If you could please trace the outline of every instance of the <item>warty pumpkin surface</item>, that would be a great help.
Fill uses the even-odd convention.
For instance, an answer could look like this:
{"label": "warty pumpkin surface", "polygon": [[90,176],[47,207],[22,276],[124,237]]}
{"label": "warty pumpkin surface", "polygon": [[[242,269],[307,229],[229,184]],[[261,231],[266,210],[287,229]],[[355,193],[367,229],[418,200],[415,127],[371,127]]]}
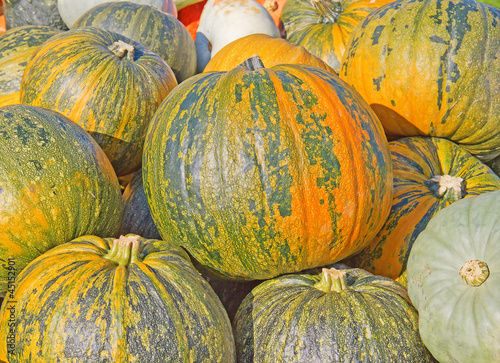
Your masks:
{"label": "warty pumpkin surface", "polygon": [[64,22],[58,10],[57,0],[4,0],[2,7],[7,30],[28,25],[44,26],[48,26],[52,28],[63,30],[67,30],[68,28]]}
{"label": "warty pumpkin surface", "polygon": [[392,187],[392,171],[388,145],[380,123],[363,99],[333,73],[316,67],[303,65],[282,65],[266,68],[254,59],[227,72],[208,72],[191,77],[173,90],[158,109],[148,131],[144,149],[143,172],[144,188],[153,218],[162,238],[177,240],[202,264],[227,277],[239,279],[262,279],[331,263],[361,250],[375,235],[382,226],[390,210]]}
{"label": "warty pumpkin surface", "polygon": [[371,13],[353,32],[339,73],[340,77],[355,88],[376,112],[390,138],[421,135],[445,138],[454,141],[485,162],[500,154],[500,136],[499,130],[500,110],[500,13],[498,9],[473,0],[398,0]]}
{"label": "warty pumpkin surface", "polygon": [[[14,295],[7,298],[0,312],[0,360],[7,360],[11,363],[26,362],[146,362],[150,363],[183,362],[235,362],[235,352],[234,341],[228,316],[216,294],[191,263],[186,252],[173,243],[159,240],[149,240],[136,235],[122,236],[118,239],[99,237],[90,235],[81,237],[52,249],[32,262],[18,277]],[[15,307],[16,323],[13,329],[17,339],[13,347],[7,347],[7,326],[11,311],[7,310],[13,303]]]}
{"label": "warty pumpkin surface", "polygon": [[141,44],[114,32],[94,27],[83,27],[70,30],[52,37],[39,48],[27,64],[21,83],[20,99],[22,103],[43,107],[54,110],[66,116],[89,132],[102,148],[110,160],[118,176],[126,175],[140,168],[144,138],[150,120],[162,100],[177,84],[173,71],[161,57],[147,50]]}
{"label": "warty pumpkin surface", "polygon": [[[117,178],[109,161],[100,147],[83,129],[58,113],[38,107],[25,105],[13,105],[0,108],[0,264],[6,266],[9,259],[14,259],[17,274],[31,261],[54,246],[64,243],[84,234],[115,236],[120,226],[123,203]],[[7,270],[0,268],[0,295],[6,294],[8,275]]]}
{"label": "warty pumpkin surface", "polygon": [[365,269],[375,274],[397,279],[405,273],[409,254],[415,240],[437,212],[463,198],[474,197],[484,193],[500,189],[500,178],[488,167],[461,147],[446,139],[415,136],[389,142],[393,169],[393,198],[391,211],[384,226],[373,240],[359,253],[344,262],[348,265]]}

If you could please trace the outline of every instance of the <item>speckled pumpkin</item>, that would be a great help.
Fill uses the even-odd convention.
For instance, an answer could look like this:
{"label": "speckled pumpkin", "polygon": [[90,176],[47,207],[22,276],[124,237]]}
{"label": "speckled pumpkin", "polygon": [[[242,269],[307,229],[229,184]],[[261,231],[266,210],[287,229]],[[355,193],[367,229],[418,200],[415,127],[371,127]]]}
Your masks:
{"label": "speckled pumpkin", "polygon": [[170,93],[156,112],[148,131],[144,149],[143,172],[144,188],[154,221],[163,238],[178,241],[202,264],[227,277],[239,279],[262,279],[331,263],[360,251],[379,231],[388,215],[392,198],[392,170],[388,144],[379,121],[361,97],[333,73],[316,67],[303,65],[282,65],[266,68],[256,57],[227,72],[207,72],[192,77],[182,83]]}
{"label": "speckled pumpkin", "polygon": [[[216,294],[193,266],[184,250],[174,244],[159,240],[149,240],[136,235],[126,235],[118,239],[84,236],[52,249],[35,260],[17,276],[15,292],[7,297],[0,313],[0,360],[7,360],[11,363],[28,362],[146,362],[151,363],[180,362],[235,363],[234,340],[228,316]],[[11,328],[17,339],[12,346],[7,346],[8,324],[11,313],[10,306],[15,306],[15,326]]]}
{"label": "speckled pumpkin", "polygon": [[44,107],[59,112],[84,128],[100,145],[110,160],[118,176],[126,175],[139,169],[141,164],[143,142],[150,119],[163,99],[177,84],[176,78],[168,64],[159,56],[149,51],[141,44],[111,31],[93,27],[83,27],[70,30],[53,36],[39,47],[27,65],[21,83],[21,103]]}

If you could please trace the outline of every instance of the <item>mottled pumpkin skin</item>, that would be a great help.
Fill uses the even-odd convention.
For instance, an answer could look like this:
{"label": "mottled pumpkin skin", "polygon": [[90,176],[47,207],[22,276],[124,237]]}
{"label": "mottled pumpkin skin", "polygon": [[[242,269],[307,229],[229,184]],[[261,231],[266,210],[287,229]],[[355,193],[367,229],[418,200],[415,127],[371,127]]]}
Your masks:
{"label": "mottled pumpkin skin", "polygon": [[446,138],[456,142],[481,159],[487,161],[500,153],[500,64],[500,10],[472,0],[399,0],[371,13],[353,33],[339,73],[340,77],[355,88],[372,107],[379,117],[388,136],[394,137],[422,135]]}
{"label": "mottled pumpkin skin", "polygon": [[[461,198],[474,197],[487,192],[500,189],[500,178],[488,167],[461,147],[446,139],[427,137],[408,137],[396,141],[392,141],[388,144],[391,151],[394,178],[393,183],[394,187],[392,207],[385,225],[364,250],[346,261],[348,265],[365,269],[375,274],[398,279],[405,272],[409,254],[415,240],[425,228],[430,220],[437,212],[455,202],[445,196],[439,196],[429,183],[430,178],[440,175],[447,175],[463,179]],[[404,277],[400,281],[404,284]]]}
{"label": "mottled pumpkin skin", "polygon": [[[118,176],[126,175],[137,170],[141,164],[142,150],[145,134],[151,118],[162,100],[177,84],[174,74],[166,62],[159,56],[147,50],[140,44],[119,34],[106,30],[93,27],[81,27],[53,36],[38,49],[28,63],[21,84],[21,102],[54,110],[66,116],[89,132],[103,149],[110,160]],[[119,40],[134,46],[134,55],[129,59],[127,53],[122,59],[107,48]]]}
{"label": "mottled pumpkin skin", "polygon": [[35,51],[41,44],[52,36],[61,32],[61,30],[56,29],[45,26],[28,25],[9,30],[0,35],[0,107],[7,105],[7,101],[2,102],[1,100],[6,100],[9,94],[14,103],[19,103],[19,96],[21,80],[28,61]]}
{"label": "mottled pumpkin skin", "polygon": [[6,26],[7,30],[28,25],[48,26],[54,28],[62,30],[67,30],[68,28],[62,19],[58,10],[57,4],[57,0],[3,0],[3,11],[5,18]]}
{"label": "mottled pumpkin skin", "polygon": [[127,1],[101,3],[87,11],[78,19],[72,27],[93,26],[113,31],[143,44],[147,49],[161,56],[172,69],[179,83],[196,73],[196,50],[194,41],[186,27],[173,15],[159,10],[149,5],[135,3]]}
{"label": "mottled pumpkin skin", "polygon": [[[85,234],[94,234],[102,236],[115,236],[120,226],[123,203],[117,178],[109,161],[102,150],[84,130],[63,116],[52,111],[27,105],[13,105],[0,108],[0,191],[0,264],[4,266],[9,258],[13,258],[18,272],[39,255],[53,247]],[[0,296],[7,291],[7,271],[0,267]]]}
{"label": "mottled pumpkin skin", "polygon": [[365,18],[370,12],[392,1],[393,0],[343,0],[338,2],[334,0],[287,0],[282,9],[281,18],[286,34],[286,39],[291,43],[303,47],[311,53],[324,61],[337,72],[339,71],[346,45],[353,30],[359,22]]}
{"label": "mottled pumpkin skin", "polygon": [[192,77],[181,84],[168,96],[157,111],[148,131],[144,149],[143,172],[144,188],[155,224],[163,238],[178,241],[202,264],[227,277],[241,279],[264,279],[333,262],[360,251],[375,235],[382,226],[390,209],[392,186],[392,171],[388,144],[380,124],[371,110],[358,94],[332,73],[317,67],[301,65],[278,65],[270,68],[237,67],[228,72],[207,72]]}
{"label": "mottled pumpkin skin", "polygon": [[[229,319],[219,299],[209,285],[192,265],[186,253],[177,245],[163,241],[140,238],[139,260],[128,265],[120,265],[106,257],[112,248],[113,239],[93,236],[83,236],[70,242],[52,249],[31,263],[18,277],[15,293],[11,298],[7,298],[0,314],[0,360],[8,358],[10,363],[23,362],[146,362],[150,363],[177,362],[235,362],[234,340]],[[10,312],[5,309],[15,300],[16,317],[15,332],[17,339],[12,354],[8,354],[6,347],[6,329]]]}
{"label": "mottled pumpkin skin", "polygon": [[346,269],[347,281],[345,290],[324,292],[315,286],[320,280],[321,274],[291,274],[265,281],[252,290],[242,302],[233,321],[238,359],[240,363],[263,362],[360,362],[389,363],[412,362],[416,363],[435,362],[420,338],[418,328],[418,315],[416,309],[412,306],[405,288],[395,281],[385,277],[373,275],[361,269]]}

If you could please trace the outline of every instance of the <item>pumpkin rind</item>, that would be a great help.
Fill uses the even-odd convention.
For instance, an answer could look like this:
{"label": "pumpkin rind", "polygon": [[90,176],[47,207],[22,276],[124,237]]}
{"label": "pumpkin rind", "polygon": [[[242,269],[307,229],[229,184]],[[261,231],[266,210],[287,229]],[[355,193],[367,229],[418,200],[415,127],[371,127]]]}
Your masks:
{"label": "pumpkin rind", "polygon": [[61,17],[57,5],[57,0],[4,0],[3,5],[3,13],[5,17],[6,29],[11,29],[28,25],[47,26],[57,29],[63,30],[67,30],[68,28]]}
{"label": "pumpkin rind", "polygon": [[[498,263],[500,231],[499,217],[500,213],[500,191],[494,191],[458,201],[443,209],[432,218],[425,229],[415,241],[409,257],[407,270],[409,295],[413,304],[418,309],[420,333],[423,341],[439,362],[464,362],[471,361],[483,363],[500,361],[500,317],[498,300],[500,302],[500,272]],[[460,269],[471,260],[481,261],[487,264],[490,275],[479,286],[471,286],[462,279]]]}
{"label": "pumpkin rind", "polygon": [[227,277],[243,279],[262,279],[327,264],[361,250],[383,225],[390,208],[392,185],[391,161],[387,143],[379,122],[358,94],[332,73],[316,67],[301,65],[279,65],[269,68],[237,67],[228,72],[207,72],[192,77],[181,84],[165,99],[152,120],[145,143],[143,166],[144,188],[155,224],[163,238],[177,240],[201,263]]}
{"label": "pumpkin rind", "polygon": [[[83,129],[63,116],[47,109],[24,105],[12,105],[0,108],[0,191],[0,265],[6,265],[9,258],[14,258],[17,272],[42,253],[57,245],[71,240],[84,234],[90,234],[114,236],[119,230],[123,205],[118,181],[109,161],[101,149]],[[4,294],[7,288],[7,272],[3,267],[0,271],[0,295]]]}
{"label": "pumpkin rind", "polygon": [[[128,256],[115,249],[113,238],[101,238],[94,236],[83,236],[49,251],[31,263],[18,277],[15,292],[11,298],[7,298],[0,314],[1,329],[0,359],[9,358],[9,362],[43,361],[156,362],[235,362],[234,340],[229,319],[216,294],[196,270],[183,250],[174,244],[158,240],[150,240],[134,235],[126,235],[132,244]],[[7,324],[10,314],[8,308],[15,301],[16,317],[14,331],[18,339],[10,355],[6,349]],[[126,262],[120,257],[130,257],[130,262]]]}
{"label": "pumpkin rind", "polygon": [[[103,149],[110,160],[118,176],[126,175],[137,170],[141,164],[142,150],[145,134],[150,120],[162,100],[177,84],[174,74],[166,62],[159,56],[145,49],[141,44],[116,33],[103,29],[92,27],[83,27],[67,31],[50,38],[35,53],[27,65],[21,84],[21,102],[54,110],[66,116],[89,132]],[[121,41],[134,47],[133,59],[129,59],[130,52],[119,58],[108,48]]]}
{"label": "pumpkin rind", "polygon": [[459,199],[477,196],[484,193],[500,189],[500,178],[489,168],[463,148],[446,139],[427,137],[409,137],[394,141],[388,142],[391,153],[394,179],[393,184],[393,199],[391,211],[384,226],[373,240],[358,254],[348,259],[346,263],[351,266],[365,269],[372,273],[397,279],[406,271],[406,265],[413,243],[432,217],[439,211],[457,201],[445,194],[439,195],[433,187],[432,178],[445,175],[462,179]]}
{"label": "pumpkin rind", "polygon": [[498,55],[500,48],[500,10],[473,0],[398,0],[374,11],[353,32],[339,75],[357,90],[376,112],[390,138],[394,137],[422,135],[445,138],[454,141],[482,160],[487,161],[500,154],[500,136],[498,132],[500,116],[500,59]]}
{"label": "pumpkin rind", "polygon": [[322,276],[325,272],[318,274],[292,274],[265,281],[252,290],[242,302],[233,322],[238,358],[238,362],[378,362],[382,363],[391,362],[434,362],[432,357],[421,341],[418,330],[418,315],[416,310],[411,304],[405,288],[391,279],[373,275],[361,269],[337,270],[337,273],[345,273],[345,285],[337,290],[322,285]]}
{"label": "pumpkin rind", "polygon": [[186,27],[172,14],[166,13],[146,4],[138,4],[128,1],[117,1],[100,4],[88,10],[73,24],[72,29],[85,26],[95,26],[121,34],[142,44],[149,50],[161,56],[172,69],[179,83],[196,73],[196,50],[194,41]]}

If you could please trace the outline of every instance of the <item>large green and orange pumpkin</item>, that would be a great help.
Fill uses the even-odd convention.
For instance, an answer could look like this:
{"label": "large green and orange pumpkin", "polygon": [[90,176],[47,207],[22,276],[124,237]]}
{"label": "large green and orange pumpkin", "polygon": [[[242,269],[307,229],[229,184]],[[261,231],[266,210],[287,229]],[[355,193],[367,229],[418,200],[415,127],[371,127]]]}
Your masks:
{"label": "large green and orange pumpkin", "polygon": [[361,97],[333,73],[317,67],[302,65],[277,65],[267,69],[256,57],[227,72],[207,72],[192,77],[182,83],[170,93],[156,112],[148,131],[144,149],[143,172],[144,188],[154,221],[163,238],[178,241],[203,265],[212,269],[217,274],[236,279],[262,279],[331,263],[360,251],[378,232],[388,215],[392,197],[392,170],[388,144],[379,121]]}
{"label": "large green and orange pumpkin", "polygon": [[371,13],[353,32],[339,73],[340,77],[356,89],[376,112],[390,138],[405,136],[423,135],[446,138],[456,142],[481,159],[487,161],[500,154],[500,73],[500,10],[473,0],[398,0]]}
{"label": "large green and orange pumpkin", "polygon": [[94,27],[81,27],[64,32],[50,38],[38,49],[28,63],[21,84],[21,102],[54,110],[66,116],[89,132],[102,148],[110,160],[118,176],[126,175],[140,168],[144,138],[150,120],[162,100],[177,84],[174,74],[166,62],[158,55],[149,51],[141,44],[114,32]]}
{"label": "large green and orange pumpkin", "polygon": [[141,43],[149,50],[161,56],[172,69],[179,83],[196,73],[196,50],[194,42],[188,30],[174,15],[161,11],[154,7],[146,4],[140,4],[128,1],[113,1],[100,4],[93,7],[79,17],[72,27],[94,26],[113,31]]}
{"label": "large green and orange pumpkin", "polygon": [[383,363],[394,362],[417,363],[434,362],[433,358],[424,345],[419,335],[418,324],[418,313],[411,303],[405,288],[395,281],[386,277],[373,275],[365,270],[352,268],[334,268],[323,268],[319,274],[305,273],[287,275],[264,281],[250,292],[241,303],[233,322],[238,358],[238,362],[245,363],[260,362],[264,363],[287,362],[360,362]]}
{"label": "large green and orange pumpkin", "polygon": [[[52,249],[33,261],[17,276],[15,292],[7,297],[0,313],[0,360],[11,362],[146,362],[151,363],[180,362],[235,363],[234,340],[228,316],[216,294],[191,263],[185,251],[172,242],[145,239],[137,235],[122,236],[118,239],[104,238],[89,235],[81,237]],[[10,331],[15,338],[13,345],[8,345],[10,314],[15,315]]]}
{"label": "large green and orange pumpkin", "polygon": [[[123,204],[117,178],[109,161],[100,147],[82,128],[58,113],[38,107],[25,105],[11,105],[0,108],[0,265],[6,265],[9,259],[14,259],[17,274],[32,260],[51,248],[85,234],[93,234],[101,236],[115,236],[119,231]],[[0,268],[0,295],[4,295],[7,289],[8,273],[4,268]]]}
{"label": "large green and orange pumpkin", "polygon": [[402,276],[403,282],[408,258],[414,241],[438,211],[463,198],[478,196],[483,193],[500,189],[500,178],[488,167],[460,146],[446,139],[416,136],[403,138],[389,143],[391,153],[394,179],[393,199],[391,211],[384,226],[374,239],[358,254],[345,261],[350,266],[363,268],[375,274],[397,279]]}
{"label": "large green and orange pumpkin", "polygon": [[345,52],[350,35],[358,23],[366,17],[369,13],[394,0],[287,0],[282,9],[281,16],[287,39],[290,43],[303,47],[311,53],[324,61],[338,73]]}

